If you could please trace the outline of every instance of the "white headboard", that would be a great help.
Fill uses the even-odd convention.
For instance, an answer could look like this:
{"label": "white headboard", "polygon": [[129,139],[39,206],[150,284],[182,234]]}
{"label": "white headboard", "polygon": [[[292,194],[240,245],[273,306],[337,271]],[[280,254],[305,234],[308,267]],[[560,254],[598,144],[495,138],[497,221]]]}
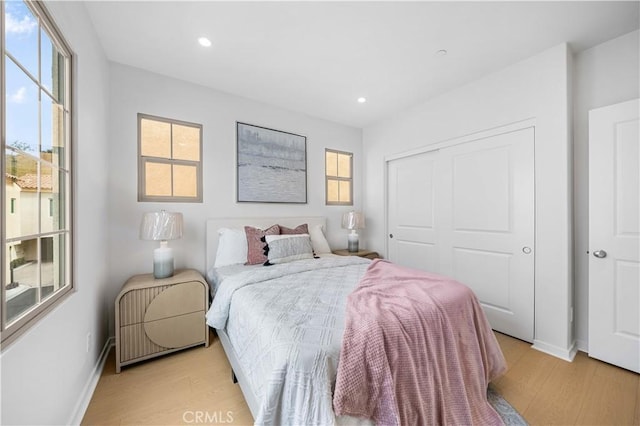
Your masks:
{"label": "white headboard", "polygon": [[206,249],[205,253],[206,257],[205,262],[206,267],[205,274],[214,264],[218,246],[218,240],[219,236],[218,231],[221,228],[242,228],[245,226],[251,226],[263,229],[275,224],[279,224],[287,227],[294,228],[299,225],[306,223],[311,227],[317,225],[322,225],[326,235],[326,217],[236,217],[232,218],[211,218],[206,220]]}

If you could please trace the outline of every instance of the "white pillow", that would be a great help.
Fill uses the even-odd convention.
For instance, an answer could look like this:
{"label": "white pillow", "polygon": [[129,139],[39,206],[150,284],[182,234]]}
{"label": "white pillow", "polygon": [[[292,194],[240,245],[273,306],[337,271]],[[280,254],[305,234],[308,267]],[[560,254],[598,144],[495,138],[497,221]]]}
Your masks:
{"label": "white pillow", "polygon": [[238,228],[222,228],[218,230],[219,237],[218,246],[214,267],[219,267],[237,264],[244,264],[247,260],[248,245],[246,235],[244,229]]}
{"label": "white pillow", "polygon": [[311,242],[313,247],[314,253],[319,254],[326,254],[332,252],[323,232],[323,228],[322,225],[315,225],[310,227],[309,228]]}
{"label": "white pillow", "polygon": [[313,251],[309,234],[286,234],[284,235],[266,235],[265,237],[268,247],[267,260],[264,265],[276,264],[290,262],[298,260],[313,258]]}

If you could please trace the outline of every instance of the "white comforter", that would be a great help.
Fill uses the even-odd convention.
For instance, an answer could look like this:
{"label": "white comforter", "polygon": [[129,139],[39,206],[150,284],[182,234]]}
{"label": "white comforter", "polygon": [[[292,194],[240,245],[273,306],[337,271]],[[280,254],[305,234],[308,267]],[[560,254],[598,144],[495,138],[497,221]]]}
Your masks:
{"label": "white comforter", "polygon": [[371,261],[357,257],[335,257],[304,260],[261,268],[254,268],[226,278],[220,283],[207,317],[207,324],[218,329],[225,329],[254,392],[260,402],[260,408],[255,420],[256,424],[296,425],[333,424],[335,419],[332,407],[332,398],[343,331],[347,296],[355,287]]}

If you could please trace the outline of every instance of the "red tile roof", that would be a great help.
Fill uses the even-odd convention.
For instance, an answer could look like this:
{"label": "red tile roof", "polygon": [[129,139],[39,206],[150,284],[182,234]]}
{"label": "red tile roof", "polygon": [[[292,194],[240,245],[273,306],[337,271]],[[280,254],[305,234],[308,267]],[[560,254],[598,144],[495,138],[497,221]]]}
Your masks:
{"label": "red tile roof", "polygon": [[[33,174],[25,174],[25,175],[18,177],[16,182],[18,186],[22,189],[31,189],[35,190],[39,188],[38,187],[37,175]],[[41,175],[41,189],[48,190],[52,189],[52,175]]]}

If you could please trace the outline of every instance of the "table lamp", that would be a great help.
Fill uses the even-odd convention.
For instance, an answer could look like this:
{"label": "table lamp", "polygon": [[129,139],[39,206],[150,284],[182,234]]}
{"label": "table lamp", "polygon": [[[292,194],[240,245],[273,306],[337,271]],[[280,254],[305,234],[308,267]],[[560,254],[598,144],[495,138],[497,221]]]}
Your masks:
{"label": "table lamp", "polygon": [[140,239],[160,241],[160,246],[154,250],[153,257],[153,274],[156,279],[169,277],[173,276],[174,270],[174,261],[173,252],[166,241],[181,238],[183,233],[183,218],[181,213],[169,212],[163,210],[159,212],[144,213],[140,229]]}
{"label": "table lamp", "polygon": [[342,220],[342,228],[351,230],[351,232],[348,236],[348,252],[359,252],[359,237],[357,233],[357,229],[361,229],[365,228],[365,219],[363,214],[359,212],[351,211],[344,214]]}

